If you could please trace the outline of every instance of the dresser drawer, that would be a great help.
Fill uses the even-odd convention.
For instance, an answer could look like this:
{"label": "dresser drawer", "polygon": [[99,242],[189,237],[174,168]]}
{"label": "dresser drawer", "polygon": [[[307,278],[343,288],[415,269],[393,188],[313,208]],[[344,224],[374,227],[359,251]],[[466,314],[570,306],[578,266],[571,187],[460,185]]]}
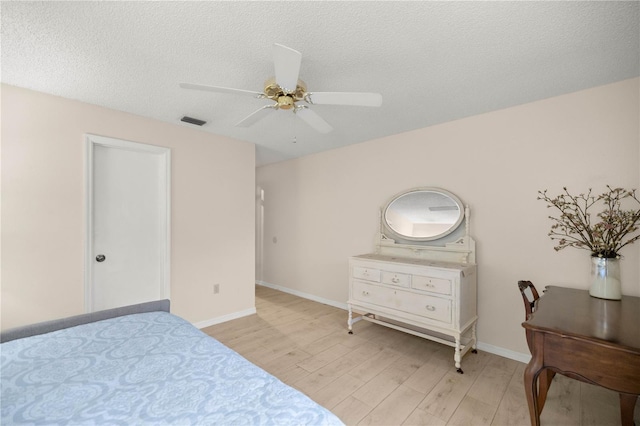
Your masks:
{"label": "dresser drawer", "polygon": [[352,297],[353,299],[381,306],[393,306],[393,302],[394,290],[379,286],[357,281],[354,281],[352,287]]}
{"label": "dresser drawer", "polygon": [[378,269],[362,267],[355,266],[352,273],[354,278],[370,281],[376,282],[380,282],[381,278],[381,271]]}
{"label": "dresser drawer", "polygon": [[409,288],[411,285],[411,276],[408,274],[397,273],[386,271],[382,271],[382,283],[404,287]]}
{"label": "dresser drawer", "polygon": [[447,279],[439,278],[417,275],[413,275],[411,283],[411,287],[415,289],[420,290],[447,295],[450,295],[452,292],[452,281]]}
{"label": "dresser drawer", "polygon": [[451,300],[426,295],[411,293],[403,293],[401,296],[403,299],[404,310],[411,313],[446,323],[451,323],[452,319],[451,308],[452,304]]}
{"label": "dresser drawer", "polygon": [[356,300],[394,309],[406,312],[427,318],[447,323],[451,323],[451,301],[446,299],[389,288],[357,281],[352,284],[352,298]]}

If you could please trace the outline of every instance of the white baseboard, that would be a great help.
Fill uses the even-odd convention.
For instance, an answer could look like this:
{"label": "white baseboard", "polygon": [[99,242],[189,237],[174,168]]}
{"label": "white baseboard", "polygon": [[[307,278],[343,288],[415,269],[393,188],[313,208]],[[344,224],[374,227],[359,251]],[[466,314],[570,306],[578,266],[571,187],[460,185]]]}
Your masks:
{"label": "white baseboard", "polygon": [[525,363],[529,362],[531,358],[531,355],[517,352],[485,343],[481,342],[478,342],[477,349],[500,356],[517,361]]}
{"label": "white baseboard", "polygon": [[242,311],[240,311],[207,320],[198,322],[193,324],[196,328],[200,329],[225,322],[243,317],[254,314],[257,312],[255,307]]}
{"label": "white baseboard", "polygon": [[307,293],[280,286],[263,281],[256,281],[256,284],[274,289],[297,296],[314,301],[331,306],[345,310],[349,309],[346,303],[341,303],[331,300],[320,297]]}
{"label": "white baseboard", "polygon": [[[262,281],[256,281],[256,284],[267,287],[307,299],[311,300],[341,309],[347,310],[348,308],[347,303],[341,303],[296,290]],[[531,360],[531,355],[514,351],[482,342],[478,342],[476,347],[480,350],[520,362],[527,363]]]}

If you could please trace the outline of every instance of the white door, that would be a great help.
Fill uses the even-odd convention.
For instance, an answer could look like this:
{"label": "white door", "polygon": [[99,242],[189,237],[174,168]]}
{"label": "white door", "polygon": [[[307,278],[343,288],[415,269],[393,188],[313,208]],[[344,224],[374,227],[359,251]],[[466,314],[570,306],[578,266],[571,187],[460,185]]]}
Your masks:
{"label": "white door", "polygon": [[85,298],[86,310],[90,312],[154,300],[169,298],[170,156],[170,149],[92,135],[86,135],[86,195],[87,235],[86,247]]}

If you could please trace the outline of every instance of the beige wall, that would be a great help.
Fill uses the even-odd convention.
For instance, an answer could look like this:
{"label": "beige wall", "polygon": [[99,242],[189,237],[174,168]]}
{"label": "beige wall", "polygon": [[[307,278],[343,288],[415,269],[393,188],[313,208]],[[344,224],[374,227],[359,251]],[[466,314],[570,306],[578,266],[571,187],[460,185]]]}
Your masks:
{"label": "beige wall", "polygon": [[[254,215],[255,151],[253,145],[182,126],[169,124],[129,114],[9,86],[2,85],[2,224],[1,316],[3,329],[34,322],[82,313],[84,309],[83,267],[84,215],[83,182],[83,134],[88,133],[172,148],[172,230],[171,299],[173,312],[196,323],[254,308]],[[221,283],[220,295],[213,295],[212,283]]]}
{"label": "beige wall", "polygon": [[[531,279],[540,289],[553,282],[586,289],[590,263],[588,251],[573,249],[556,252],[547,234],[550,224],[545,203],[536,200],[538,190],[547,188],[555,195],[565,186],[576,192],[592,188],[601,192],[606,184],[631,188],[640,188],[639,79],[632,79],[617,83],[367,142],[298,159],[262,167],[257,170],[257,184],[265,190],[264,260],[263,280],[267,283],[345,304],[348,294],[347,257],[372,251],[378,222],[378,210],[393,194],[418,186],[444,187],[458,196],[471,208],[471,232],[477,241],[478,258],[479,310],[478,338],[486,345],[520,354],[528,354],[522,327],[523,305],[516,284],[519,279]],[[623,249],[622,273],[623,294],[640,295],[640,243]]]}

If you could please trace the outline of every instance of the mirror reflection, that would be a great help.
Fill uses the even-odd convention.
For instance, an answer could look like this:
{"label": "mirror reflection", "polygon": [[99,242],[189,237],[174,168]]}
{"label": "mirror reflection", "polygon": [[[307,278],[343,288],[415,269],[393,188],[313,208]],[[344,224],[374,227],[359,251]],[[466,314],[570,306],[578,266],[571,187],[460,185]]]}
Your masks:
{"label": "mirror reflection", "polygon": [[400,236],[412,239],[423,240],[431,240],[440,238],[454,231],[463,220],[463,212],[461,202],[453,195],[441,190],[426,189],[407,192],[397,197],[390,202],[384,212],[384,219],[388,227]]}

